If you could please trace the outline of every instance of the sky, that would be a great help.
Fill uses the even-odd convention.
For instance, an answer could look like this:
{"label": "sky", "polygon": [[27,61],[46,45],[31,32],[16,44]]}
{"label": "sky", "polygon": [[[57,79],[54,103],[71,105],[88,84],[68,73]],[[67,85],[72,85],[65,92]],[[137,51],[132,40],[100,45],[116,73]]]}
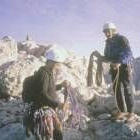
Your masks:
{"label": "sky", "polygon": [[115,23],[117,27],[119,33],[127,37],[129,41],[134,57],[140,56],[140,0],[0,0],[0,38],[6,35],[8,35],[18,41],[22,41],[25,40],[27,33],[37,42],[49,44],[58,44],[58,46],[74,51],[76,54],[88,56],[92,51],[97,50],[103,53],[105,45],[105,37],[102,31],[103,26],[106,22],[110,21]]}

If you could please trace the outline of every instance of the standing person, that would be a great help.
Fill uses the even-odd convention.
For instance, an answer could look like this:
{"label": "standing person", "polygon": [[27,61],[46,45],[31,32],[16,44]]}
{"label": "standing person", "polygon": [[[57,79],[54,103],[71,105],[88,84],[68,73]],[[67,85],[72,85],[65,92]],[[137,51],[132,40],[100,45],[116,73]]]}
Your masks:
{"label": "standing person", "polygon": [[[39,114],[40,117],[40,115],[38,112],[41,112],[41,116],[42,114],[46,114],[46,112],[51,113],[52,118],[48,119],[51,120],[47,123],[50,125],[48,126],[46,125],[47,121],[48,120],[44,120],[43,123],[45,123],[41,126],[44,128],[40,128],[38,129],[42,132],[38,132],[41,134],[47,131],[46,130],[46,129],[50,130],[49,133],[51,133],[54,140],[61,140],[63,139],[62,132],[62,128],[58,118],[56,118],[56,116],[54,120],[54,114],[56,108],[64,109],[63,108],[64,104],[57,101],[57,97],[56,90],[61,89],[61,87],[66,87],[68,83],[67,81],[61,82],[63,83],[59,85],[55,85],[54,75],[57,75],[58,71],[59,73],[59,68],[61,64],[64,61],[63,54],[57,52],[57,50],[50,49],[47,54],[46,57],[47,57],[47,61],[46,65],[41,67],[33,76],[26,78],[24,82],[23,87],[22,97],[24,102],[28,102],[32,101],[31,109],[32,109],[30,117],[27,116],[25,123],[26,128],[29,128],[33,133],[37,133],[35,132],[34,131],[34,122],[32,123],[33,119],[34,121],[35,112],[38,111],[36,114]],[[42,112],[46,106],[50,107],[51,109],[48,110],[48,111],[42,113]],[[54,122],[54,133],[52,134],[52,129],[53,129],[52,125],[48,123],[51,121]],[[51,116],[49,115],[49,117],[44,116],[45,118],[49,118]],[[28,134],[28,129],[27,132],[27,136]],[[35,116],[38,117],[38,115]]]}
{"label": "standing person", "polygon": [[[113,85],[113,89],[115,96],[116,101],[118,109],[118,112],[115,117],[117,119],[123,118],[123,115],[125,111],[127,112],[127,118],[128,120],[133,118],[133,109],[134,101],[133,96],[131,82],[132,84],[132,77],[131,79],[132,73],[132,58],[133,60],[132,52],[130,48],[129,42],[128,42],[127,38],[117,33],[117,29],[115,25],[111,22],[107,22],[109,23],[105,23],[103,27],[103,31],[107,39],[106,40],[106,44],[104,52],[104,58],[108,61],[110,62],[110,72],[112,79]],[[123,91],[124,95],[123,97],[122,90],[121,86],[122,87],[123,85]]]}

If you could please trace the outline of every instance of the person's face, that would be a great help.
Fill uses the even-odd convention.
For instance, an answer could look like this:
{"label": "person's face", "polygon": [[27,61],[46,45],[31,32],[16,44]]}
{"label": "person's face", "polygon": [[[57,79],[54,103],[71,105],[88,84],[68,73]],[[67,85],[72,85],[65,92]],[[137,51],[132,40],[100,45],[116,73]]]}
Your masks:
{"label": "person's face", "polygon": [[54,66],[53,71],[55,74],[56,75],[58,75],[61,71],[61,64],[60,63],[56,63]]}
{"label": "person's face", "polygon": [[112,38],[114,34],[114,30],[110,29],[106,29],[104,32],[104,33],[107,39],[108,38]]}

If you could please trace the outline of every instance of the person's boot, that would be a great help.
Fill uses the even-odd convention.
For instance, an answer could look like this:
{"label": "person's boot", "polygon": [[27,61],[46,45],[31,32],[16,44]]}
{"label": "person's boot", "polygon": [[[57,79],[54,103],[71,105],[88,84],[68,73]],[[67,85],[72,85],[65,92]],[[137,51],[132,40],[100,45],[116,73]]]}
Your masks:
{"label": "person's boot", "polygon": [[128,112],[127,115],[127,122],[129,122],[134,121],[136,117],[134,113],[130,112],[132,113]]}
{"label": "person's boot", "polygon": [[125,115],[126,115],[126,113],[118,111],[114,116],[114,120],[123,120]]}

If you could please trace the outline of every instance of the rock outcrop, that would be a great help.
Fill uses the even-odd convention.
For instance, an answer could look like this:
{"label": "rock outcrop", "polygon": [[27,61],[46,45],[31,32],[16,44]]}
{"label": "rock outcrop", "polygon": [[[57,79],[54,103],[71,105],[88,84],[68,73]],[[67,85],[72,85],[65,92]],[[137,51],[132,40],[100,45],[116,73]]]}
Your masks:
{"label": "rock outcrop", "polygon": [[140,90],[140,58],[136,58],[134,61],[134,73],[133,71],[134,82],[135,88],[137,91]]}
{"label": "rock outcrop", "polygon": [[21,52],[19,51],[24,51],[28,54],[36,56],[38,58],[42,56],[44,56],[45,52],[51,47],[52,47],[52,45],[40,44],[34,43],[36,42],[32,40],[31,37],[27,36],[25,41],[21,42],[18,42],[18,51]]}
{"label": "rock outcrop", "polygon": [[3,63],[10,62],[16,60],[18,55],[17,48],[17,42],[15,40],[8,36],[6,36],[1,39],[3,40],[0,40],[0,67]]}
{"label": "rock outcrop", "polygon": [[[92,131],[94,134],[94,136],[95,140],[139,140],[140,138],[140,117],[136,116],[136,120],[126,123],[123,121],[114,122],[110,120],[110,114],[102,114],[102,116],[99,116],[98,119],[93,119],[90,124],[90,127]],[[102,117],[103,116],[105,117]]]}
{"label": "rock outcrop", "polygon": [[[92,87],[87,87],[87,82],[86,82],[88,62],[87,58],[83,57],[77,57],[74,53],[67,51],[68,57],[64,65],[61,66],[59,75],[56,78],[56,83],[60,83],[64,80],[69,80],[76,93],[78,101],[86,112],[87,117],[86,126],[79,130],[79,129],[64,128],[63,137],[64,135],[64,140],[140,140],[140,110],[139,112],[140,104],[140,92],[137,91],[135,95],[135,106],[134,110],[136,114],[134,120],[130,122],[126,122],[126,120],[113,121],[111,116],[117,111],[117,109],[112,91],[112,87],[110,83],[110,78],[108,75],[108,65],[104,65],[105,72],[104,72],[106,80],[103,83],[102,87],[99,87],[94,84]],[[25,78],[33,74],[39,67],[44,65],[46,60],[43,56],[47,49],[53,45],[38,45],[28,36],[25,42],[18,43],[18,52],[17,49],[17,43],[10,37],[4,37],[0,42],[0,97],[4,97],[8,96],[10,100],[0,99],[0,140],[34,140],[36,139],[32,136],[28,139],[25,134],[25,129],[22,124],[23,117],[25,106],[21,98],[22,85]],[[140,74],[139,70],[140,58],[134,60],[135,72],[136,75],[134,79],[136,90],[139,90],[140,84],[139,78]],[[59,99],[62,103],[64,100],[64,96],[61,91],[58,91]],[[94,61],[93,72],[93,81],[95,81],[96,63]]]}
{"label": "rock outcrop", "polygon": [[8,62],[3,64],[0,68],[0,96],[10,95],[11,96],[16,96],[20,95],[20,94],[22,90],[22,85],[25,78],[29,76],[33,75],[34,72],[38,70],[40,66],[44,65],[44,63],[40,61],[40,60],[33,56],[27,55],[23,56],[23,55],[20,56],[19,54],[17,61]]}

